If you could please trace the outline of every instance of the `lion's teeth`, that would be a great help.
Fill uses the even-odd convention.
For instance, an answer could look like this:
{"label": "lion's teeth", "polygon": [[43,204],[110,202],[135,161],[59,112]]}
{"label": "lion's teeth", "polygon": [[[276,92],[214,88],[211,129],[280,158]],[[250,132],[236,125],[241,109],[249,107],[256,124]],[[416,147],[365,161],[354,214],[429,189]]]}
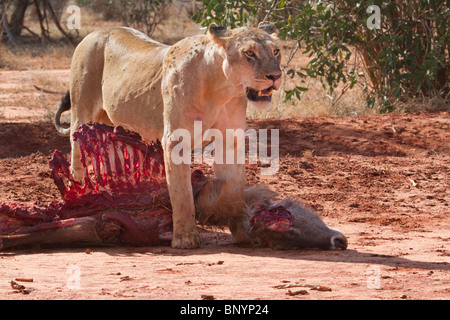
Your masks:
{"label": "lion's teeth", "polygon": [[258,96],[260,97],[264,96],[269,97],[271,96],[273,92],[273,88],[268,88],[270,89],[266,89],[264,90],[258,91]]}

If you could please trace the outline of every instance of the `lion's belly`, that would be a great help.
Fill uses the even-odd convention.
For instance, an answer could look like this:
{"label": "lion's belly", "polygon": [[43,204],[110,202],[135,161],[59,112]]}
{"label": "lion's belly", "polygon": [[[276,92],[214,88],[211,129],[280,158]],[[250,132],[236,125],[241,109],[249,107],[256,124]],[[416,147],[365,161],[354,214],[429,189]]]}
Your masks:
{"label": "lion's belly", "polygon": [[[157,139],[161,140],[164,131],[163,114],[163,107],[161,97],[157,95],[141,95],[123,102],[118,99],[107,99],[104,102],[104,108],[109,118],[114,125],[120,125],[128,129],[139,133],[146,142],[153,141]],[[154,103],[155,101],[159,101],[159,103]]]}

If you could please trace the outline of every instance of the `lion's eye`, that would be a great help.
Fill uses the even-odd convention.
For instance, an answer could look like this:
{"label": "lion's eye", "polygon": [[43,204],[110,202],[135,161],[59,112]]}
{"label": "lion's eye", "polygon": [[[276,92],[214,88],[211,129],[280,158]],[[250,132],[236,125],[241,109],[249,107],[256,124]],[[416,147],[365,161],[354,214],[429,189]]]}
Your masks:
{"label": "lion's eye", "polygon": [[277,56],[279,54],[280,50],[278,49],[274,49],[273,52],[274,56]]}
{"label": "lion's eye", "polygon": [[250,51],[246,51],[245,54],[249,57],[253,57],[251,58],[255,57],[255,53],[253,51],[249,50]]}

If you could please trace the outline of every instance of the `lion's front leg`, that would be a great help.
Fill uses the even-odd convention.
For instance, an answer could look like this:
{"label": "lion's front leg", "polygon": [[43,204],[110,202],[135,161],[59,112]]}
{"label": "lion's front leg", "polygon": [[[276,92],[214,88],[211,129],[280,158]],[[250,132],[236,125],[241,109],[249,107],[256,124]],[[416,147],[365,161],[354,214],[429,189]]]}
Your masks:
{"label": "lion's front leg", "polygon": [[245,181],[245,164],[238,163],[226,164],[219,164],[215,163],[213,166],[215,176],[224,182],[219,196],[214,206],[216,207],[215,213],[223,216],[219,218],[223,221],[227,220],[234,239],[238,242],[247,242],[248,237],[245,231],[242,227],[243,225],[242,221],[245,217],[245,212],[246,208],[243,196]]}
{"label": "lion's front leg", "polygon": [[[164,152],[164,156],[166,175],[166,179],[170,196],[173,214],[173,232],[172,247],[177,248],[196,248],[200,246],[200,238],[197,230],[195,216],[195,211],[191,180],[190,163],[179,162],[175,163],[173,157],[174,148],[182,142],[172,141],[172,134],[165,134],[162,141]],[[189,152],[190,150],[190,141],[189,143]],[[189,153],[189,162],[190,160],[190,151]]]}
{"label": "lion's front leg", "polygon": [[223,150],[222,155],[215,153],[215,161],[213,165],[215,176],[224,182],[219,196],[216,203],[216,207],[220,207],[219,213],[227,216],[222,218],[222,220],[227,219],[233,236],[238,242],[245,241],[248,237],[240,228],[243,217],[244,219],[246,207],[244,202],[245,170],[245,144],[246,110],[247,100],[241,97],[232,100],[226,105],[222,115],[214,126],[220,130],[223,138],[222,141],[215,141],[217,149]]}

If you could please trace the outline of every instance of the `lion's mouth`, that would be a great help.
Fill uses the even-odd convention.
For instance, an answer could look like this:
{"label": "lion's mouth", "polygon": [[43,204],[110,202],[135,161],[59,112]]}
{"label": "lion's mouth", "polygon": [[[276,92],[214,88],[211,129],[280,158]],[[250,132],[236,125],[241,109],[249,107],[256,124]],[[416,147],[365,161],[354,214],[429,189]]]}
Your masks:
{"label": "lion's mouth", "polygon": [[273,90],[273,86],[263,90],[258,90],[260,91],[251,88],[247,88],[247,96],[249,100],[256,101],[271,101]]}

